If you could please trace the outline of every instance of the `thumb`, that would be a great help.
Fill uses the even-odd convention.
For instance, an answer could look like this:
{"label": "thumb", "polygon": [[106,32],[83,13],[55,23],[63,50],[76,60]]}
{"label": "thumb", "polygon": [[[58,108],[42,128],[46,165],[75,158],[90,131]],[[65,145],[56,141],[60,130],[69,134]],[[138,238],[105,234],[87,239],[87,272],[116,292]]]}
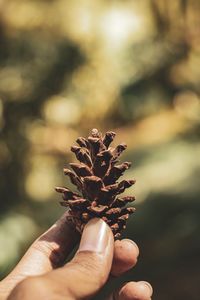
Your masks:
{"label": "thumb", "polygon": [[109,275],[112,263],[114,247],[114,242],[113,235],[110,228],[103,220],[95,218],[88,222],[84,229],[78,251],[72,261],[61,268],[51,272],[46,275],[46,278],[56,285],[56,291],[63,297],[67,296],[71,299],[87,299],[97,293],[107,280]]}

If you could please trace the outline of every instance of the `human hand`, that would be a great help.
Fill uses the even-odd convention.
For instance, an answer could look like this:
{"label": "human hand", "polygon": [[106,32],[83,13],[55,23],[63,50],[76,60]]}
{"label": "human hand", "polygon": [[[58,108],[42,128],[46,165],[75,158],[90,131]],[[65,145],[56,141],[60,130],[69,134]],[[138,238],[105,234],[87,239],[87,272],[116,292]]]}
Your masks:
{"label": "human hand", "polygon": [[[66,259],[78,241],[78,236],[66,222],[66,214],[64,214],[51,228],[35,241],[15,268],[4,280],[0,282],[0,300],[32,300],[37,299],[60,300],[68,299],[73,300],[86,299],[90,299],[101,289],[108,279],[110,274],[116,276],[120,276],[135,265],[139,254],[139,250],[136,244],[130,240],[125,239],[120,241],[114,241],[112,232],[105,222],[100,219],[93,219],[85,226],[80,243],[79,248],[74,257],[69,263],[65,264]],[[112,294],[109,299],[122,300],[151,300],[152,288],[147,282],[142,281],[140,282],[130,282],[126,284],[120,289]]]}

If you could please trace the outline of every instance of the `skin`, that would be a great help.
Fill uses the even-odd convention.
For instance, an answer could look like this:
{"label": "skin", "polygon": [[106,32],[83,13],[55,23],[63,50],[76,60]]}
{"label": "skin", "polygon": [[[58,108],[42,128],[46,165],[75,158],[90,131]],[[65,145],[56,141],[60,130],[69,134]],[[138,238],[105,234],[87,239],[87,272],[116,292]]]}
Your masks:
{"label": "skin", "polygon": [[[89,222],[85,228],[79,245],[79,249],[72,260],[66,264],[64,262],[74,247],[79,241],[79,237],[66,222],[66,216],[66,212],[52,227],[34,242],[14,269],[7,277],[0,282],[0,300],[31,300],[35,299],[50,300],[62,300],[67,299],[71,300],[92,299],[95,294],[97,294],[107,281],[110,275],[115,276],[121,276],[136,265],[139,252],[139,247],[132,241],[127,239],[114,241],[112,232],[108,226],[100,219],[95,219]],[[150,300],[153,292],[151,285],[144,281],[127,283],[118,290],[114,291],[107,300]]]}

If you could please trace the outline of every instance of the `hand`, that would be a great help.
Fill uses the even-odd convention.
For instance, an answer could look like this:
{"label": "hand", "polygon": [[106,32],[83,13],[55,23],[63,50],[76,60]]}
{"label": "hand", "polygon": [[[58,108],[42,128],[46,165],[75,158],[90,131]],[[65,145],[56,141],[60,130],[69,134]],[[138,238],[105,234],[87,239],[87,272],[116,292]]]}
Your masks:
{"label": "hand", "polygon": [[[135,265],[139,254],[139,250],[136,244],[130,240],[125,239],[120,241],[114,241],[112,232],[105,222],[100,219],[93,219],[85,226],[80,243],[79,248],[74,257],[69,263],[64,264],[67,257],[77,243],[79,238],[77,234],[66,222],[66,213],[51,228],[35,241],[15,268],[4,280],[0,282],[0,299],[17,300],[38,300],[43,299],[54,300],[71,299],[69,300],[90,299],[101,289],[108,279],[109,275],[120,276]],[[126,284],[120,289],[112,294],[109,299],[122,300],[151,300],[152,289],[149,283],[142,281],[140,282],[130,282]]]}

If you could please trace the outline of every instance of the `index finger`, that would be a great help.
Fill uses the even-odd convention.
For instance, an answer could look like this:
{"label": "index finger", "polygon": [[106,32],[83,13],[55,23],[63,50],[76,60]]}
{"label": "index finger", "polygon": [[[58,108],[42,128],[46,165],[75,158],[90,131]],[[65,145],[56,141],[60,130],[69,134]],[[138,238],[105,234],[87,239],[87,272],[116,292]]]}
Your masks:
{"label": "index finger", "polygon": [[28,276],[32,276],[39,275],[43,274],[62,265],[75,246],[78,242],[79,238],[79,234],[67,223],[66,218],[69,212],[65,212],[63,216],[52,226],[34,242],[27,251],[13,271],[4,279],[4,281],[11,282],[16,284]]}

